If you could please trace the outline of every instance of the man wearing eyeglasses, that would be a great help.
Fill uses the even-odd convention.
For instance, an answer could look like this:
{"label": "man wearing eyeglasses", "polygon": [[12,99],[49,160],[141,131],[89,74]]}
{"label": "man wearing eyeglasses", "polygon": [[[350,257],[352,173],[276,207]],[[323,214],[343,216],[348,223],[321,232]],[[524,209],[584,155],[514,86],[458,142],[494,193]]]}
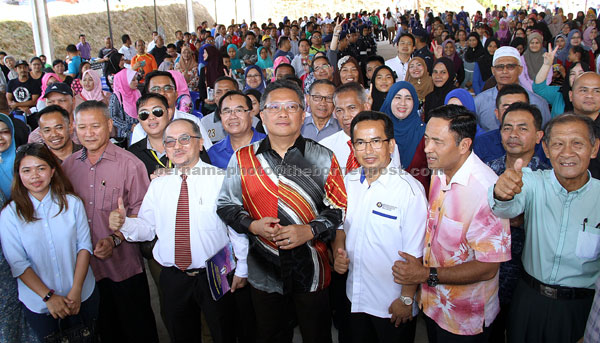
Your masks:
{"label": "man wearing eyeglasses", "polygon": [[352,342],[369,342],[375,337],[379,338],[378,342],[414,342],[418,309],[414,299],[418,285],[397,285],[391,276],[392,267],[399,258],[398,249],[419,259],[422,257],[427,213],[427,202],[423,186],[412,176],[393,164],[390,156],[395,150],[392,120],[383,113],[365,110],[352,119],[350,132],[356,157],[362,168],[355,172],[347,174],[344,180],[348,195],[347,217],[344,222],[343,230],[339,230],[334,246],[334,270],[340,274],[349,273],[346,285],[346,295],[351,303],[351,313],[349,317],[349,332]]}
{"label": "man wearing eyeglasses", "polygon": [[[492,73],[496,81],[497,85],[480,93],[475,97],[476,113],[479,125],[486,131],[494,130],[500,128],[500,123],[495,114],[495,108],[496,98],[500,89],[507,85],[514,84],[519,84],[519,76],[523,69],[519,52],[516,48],[505,46],[496,50],[492,63]],[[543,98],[529,90],[527,90],[531,104],[536,106],[541,110],[543,122],[542,128],[551,118],[551,116],[548,104]]]}
{"label": "man wearing eyeglasses", "polygon": [[201,333],[199,326],[202,314],[207,321],[214,343],[234,343],[235,338],[230,319],[234,308],[232,295],[228,293],[216,301],[212,298],[207,276],[206,261],[231,242],[238,263],[231,287],[232,293],[246,284],[247,268],[246,264],[247,238],[227,227],[215,212],[215,205],[224,176],[216,168],[201,161],[199,157],[203,139],[198,126],[192,121],[185,119],[176,119],[168,124],[164,132],[163,142],[167,156],[175,166],[174,172],[153,180],[141,205],[137,218],[126,217],[121,207],[111,212],[110,230],[120,230],[127,240],[133,242],[144,242],[157,238],[153,253],[154,258],[163,268],[160,279],[160,288],[163,293],[163,308],[166,320],[166,326],[172,342],[200,342]]}
{"label": "man wearing eyeglasses", "polygon": [[257,342],[270,342],[291,341],[293,330],[289,322],[296,317],[304,342],[331,342],[331,321],[328,290],[330,279],[330,270],[327,254],[327,245],[335,236],[336,230],[342,222],[346,206],[346,194],[340,168],[332,152],[312,140],[305,139],[299,134],[305,115],[305,104],[302,90],[294,82],[279,80],[270,84],[261,98],[261,119],[269,134],[266,138],[238,150],[229,162],[226,175],[217,204],[217,212],[224,222],[239,233],[246,234],[251,242],[248,254],[248,279],[257,320]]}
{"label": "man wearing eyeglasses", "polygon": [[221,97],[218,103],[218,111],[222,122],[223,128],[227,135],[226,137],[211,147],[208,152],[212,165],[225,169],[231,157],[235,151],[242,147],[263,139],[266,135],[256,131],[253,127],[253,119],[257,118],[251,114],[252,102],[248,96],[237,90],[233,90],[226,93]]}
{"label": "man wearing eyeglasses", "polygon": [[[169,109],[174,113],[169,120],[182,118],[194,121],[199,127],[204,137],[209,136],[206,130],[202,125],[198,117],[176,109],[178,95],[175,81],[171,73],[163,71],[154,71],[146,75],[146,82],[144,86],[144,93],[157,93],[163,95],[168,101]],[[131,144],[135,143],[147,136],[142,125],[136,125],[132,133]],[[207,150],[212,146],[212,142],[208,139],[204,141],[204,149]]]}
{"label": "man wearing eyeglasses", "polygon": [[341,130],[337,120],[333,116],[334,105],[333,102],[333,95],[335,90],[335,86],[330,80],[316,80],[310,85],[308,95],[306,95],[306,102],[309,104],[311,112],[305,119],[301,131],[302,136],[316,141],[320,141],[325,138]]}

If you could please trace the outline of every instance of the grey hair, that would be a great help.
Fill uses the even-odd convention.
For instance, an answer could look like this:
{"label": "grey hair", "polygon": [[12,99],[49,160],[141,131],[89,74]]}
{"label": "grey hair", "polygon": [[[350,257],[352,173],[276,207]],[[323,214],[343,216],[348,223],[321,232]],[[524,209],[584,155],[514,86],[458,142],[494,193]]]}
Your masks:
{"label": "grey hair", "polygon": [[111,119],[110,113],[107,105],[100,101],[93,100],[89,100],[82,103],[78,105],[75,109],[75,122],[77,122],[77,118],[79,114],[81,111],[96,110],[101,110],[104,115],[107,119]]}
{"label": "grey hair", "polygon": [[559,124],[582,123],[587,126],[588,132],[589,140],[592,146],[595,144],[596,139],[598,139],[595,129],[595,125],[593,120],[586,116],[581,115],[577,115],[573,113],[567,113],[555,117],[548,122],[545,128],[544,136],[543,138],[546,145],[549,145],[552,130],[555,125]]}
{"label": "grey hair", "polygon": [[260,109],[263,110],[266,104],[266,101],[270,93],[275,90],[282,89],[287,89],[291,90],[295,92],[298,98],[300,106],[304,109],[306,108],[304,95],[302,90],[297,83],[284,79],[282,80],[277,80],[269,84],[262,95],[260,101]]}
{"label": "grey hair", "polygon": [[335,105],[336,99],[339,95],[340,94],[348,92],[354,92],[357,96],[362,104],[366,103],[368,99],[367,94],[368,94],[368,90],[367,90],[359,84],[355,82],[351,82],[353,83],[348,83],[341,86],[336,89],[333,96],[334,103]]}
{"label": "grey hair", "polygon": [[177,118],[179,119],[175,119],[168,123],[163,133],[163,141],[166,137],[167,129],[175,123],[178,122],[183,122],[187,123],[192,127],[192,131],[194,135],[199,137],[202,138],[202,135],[199,126],[193,121],[189,119],[185,118]]}

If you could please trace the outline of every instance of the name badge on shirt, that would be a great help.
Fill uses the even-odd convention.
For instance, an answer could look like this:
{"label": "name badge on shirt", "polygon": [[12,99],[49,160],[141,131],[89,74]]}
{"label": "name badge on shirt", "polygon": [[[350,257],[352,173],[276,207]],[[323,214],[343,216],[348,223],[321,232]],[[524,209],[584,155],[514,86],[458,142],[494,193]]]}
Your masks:
{"label": "name badge on shirt", "polygon": [[[390,219],[395,220],[397,219],[397,216],[385,213],[381,211],[376,210],[372,210],[372,213],[379,216]],[[381,203],[383,202],[379,202],[375,205],[379,208],[383,210],[389,211],[393,211],[397,209],[397,207],[385,204]]]}

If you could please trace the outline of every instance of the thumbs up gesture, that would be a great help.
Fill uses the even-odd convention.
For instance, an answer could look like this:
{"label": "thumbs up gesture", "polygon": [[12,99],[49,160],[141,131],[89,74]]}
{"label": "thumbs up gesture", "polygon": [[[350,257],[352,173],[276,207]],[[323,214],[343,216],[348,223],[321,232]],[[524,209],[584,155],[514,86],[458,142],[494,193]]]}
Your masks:
{"label": "thumbs up gesture", "polygon": [[339,247],[335,253],[334,260],[334,270],[339,274],[343,274],[347,272],[349,265],[350,261],[347,254],[346,250],[340,248]]}
{"label": "thumbs up gesture", "polygon": [[126,211],[123,202],[123,200],[120,196],[118,199],[118,207],[110,213],[109,218],[109,228],[113,231],[117,231],[121,228],[125,221],[126,215]]}
{"label": "thumbs up gesture", "polygon": [[523,184],[522,180],[523,172],[522,174],[523,160],[521,159],[517,159],[512,169],[507,169],[499,178],[494,188],[494,197],[499,200],[504,201],[508,201],[513,199],[515,195],[520,193],[522,189]]}

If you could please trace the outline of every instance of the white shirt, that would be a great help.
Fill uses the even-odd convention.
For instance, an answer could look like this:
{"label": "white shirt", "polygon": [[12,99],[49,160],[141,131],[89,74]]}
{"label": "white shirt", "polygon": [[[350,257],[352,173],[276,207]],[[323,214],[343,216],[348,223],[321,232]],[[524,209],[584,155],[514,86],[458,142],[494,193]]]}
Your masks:
{"label": "white shirt", "polygon": [[[136,49],[132,46],[128,47],[124,45],[119,49],[119,53],[120,53],[123,55],[125,60],[131,60],[137,53]],[[125,64],[126,67],[129,68],[130,64]]]}
{"label": "white shirt", "polygon": [[[418,258],[422,258],[427,216],[427,202],[423,186],[413,177],[389,163],[386,173],[369,185],[360,169],[347,175],[344,180],[348,197],[346,217],[343,227],[346,234],[346,248],[350,262],[349,271],[346,288],[347,297],[351,302],[351,313],[362,312],[381,318],[392,318],[387,309],[401,294],[402,286],[394,282],[392,272],[394,262],[401,259],[397,251],[403,251]],[[416,300],[413,304],[413,316],[418,313]]]}
{"label": "white shirt", "polygon": [[397,56],[393,58],[385,61],[385,65],[389,67],[396,72],[397,78],[397,80],[404,80],[407,71],[408,65],[408,61],[405,63],[402,62],[398,56]]}
{"label": "white shirt", "polygon": [[[333,151],[341,168],[345,171],[346,164],[350,153],[350,148],[347,143],[351,138],[342,130],[341,130],[319,141],[319,145],[320,144],[324,146]],[[392,165],[397,167],[401,166],[400,155],[397,146],[395,146],[394,151],[392,155]]]}
{"label": "white shirt", "polygon": [[[207,164],[200,160],[191,170],[187,180],[190,211],[190,245],[192,256],[192,262],[188,269],[205,268],[207,259],[211,257],[231,241],[238,262],[235,274],[240,277],[247,277],[247,266],[246,261],[248,245],[248,238],[227,227],[216,213],[216,202],[225,174],[221,169]],[[175,219],[182,180],[180,172],[153,179],[150,185],[139,210],[137,218],[127,218],[121,230],[127,240],[136,242],[152,240],[155,236],[159,238],[153,250],[153,256],[158,263],[165,267],[175,267]]]}
{"label": "white shirt", "polygon": [[[182,118],[191,120],[199,126],[201,134],[203,138],[203,146],[207,151],[213,145],[210,139],[208,139],[208,134],[207,130],[203,127],[199,118],[195,116],[179,110],[175,110],[173,119],[177,119]],[[147,136],[146,132],[144,130],[141,125],[136,125],[133,131],[131,141],[131,145],[141,140]]]}

